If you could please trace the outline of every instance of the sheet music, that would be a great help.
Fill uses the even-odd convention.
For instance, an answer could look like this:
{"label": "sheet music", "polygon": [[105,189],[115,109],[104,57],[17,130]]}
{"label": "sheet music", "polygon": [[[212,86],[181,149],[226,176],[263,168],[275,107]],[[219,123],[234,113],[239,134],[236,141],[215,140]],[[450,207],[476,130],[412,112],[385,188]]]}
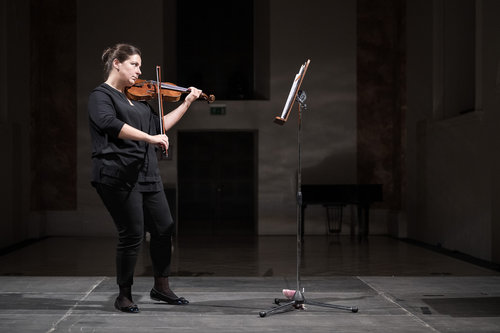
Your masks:
{"label": "sheet music", "polygon": [[283,108],[283,113],[282,111],[281,116],[274,121],[282,125],[285,120],[287,119],[296,97],[298,89],[299,89],[308,64],[309,64],[309,60],[300,67],[299,71],[296,75],[289,93],[284,107]]}
{"label": "sheet music", "polygon": [[297,88],[297,85],[299,81],[300,75],[298,74],[296,74],[293,84],[290,91],[281,116],[281,118],[285,119],[286,117],[286,115],[291,106],[291,104],[294,100],[295,93]]}

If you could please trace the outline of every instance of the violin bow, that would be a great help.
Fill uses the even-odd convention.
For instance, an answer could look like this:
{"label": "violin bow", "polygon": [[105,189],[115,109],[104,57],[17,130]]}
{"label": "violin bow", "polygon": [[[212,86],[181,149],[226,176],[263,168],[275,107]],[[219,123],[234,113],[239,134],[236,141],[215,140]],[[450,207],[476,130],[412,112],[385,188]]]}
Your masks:
{"label": "violin bow", "polygon": [[[156,67],[156,73],[157,79],[156,83],[157,87],[158,105],[159,112],[160,118],[159,122],[160,128],[160,134],[164,135],[165,133],[165,129],[163,120],[164,114],[162,97],[161,92],[161,68],[158,64]],[[162,156],[168,157],[168,151],[162,147]]]}

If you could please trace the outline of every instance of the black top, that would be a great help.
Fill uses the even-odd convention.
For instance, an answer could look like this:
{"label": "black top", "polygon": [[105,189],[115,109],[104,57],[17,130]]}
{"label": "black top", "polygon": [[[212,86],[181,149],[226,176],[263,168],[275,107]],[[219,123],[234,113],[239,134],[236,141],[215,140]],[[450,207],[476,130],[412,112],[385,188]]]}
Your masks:
{"label": "black top", "polygon": [[125,190],[152,191],[159,191],[163,188],[158,166],[157,147],[143,141],[119,139],[118,135],[125,123],[135,128],[152,135],[159,134],[159,118],[147,102],[129,101],[124,94],[104,83],[91,92],[88,103],[89,123],[92,145],[92,184],[99,183]]}

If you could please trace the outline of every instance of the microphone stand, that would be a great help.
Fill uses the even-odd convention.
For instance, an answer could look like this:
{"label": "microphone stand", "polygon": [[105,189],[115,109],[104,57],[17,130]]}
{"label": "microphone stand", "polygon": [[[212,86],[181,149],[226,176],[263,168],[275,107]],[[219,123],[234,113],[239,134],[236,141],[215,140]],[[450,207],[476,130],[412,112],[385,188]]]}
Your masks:
{"label": "microphone stand", "polygon": [[302,204],[303,206],[301,187],[301,152],[302,130],[302,110],[307,110],[307,106],[305,103],[307,96],[303,90],[299,90],[295,99],[298,103],[298,131],[297,135],[298,155],[297,191],[297,244],[296,289],[292,299],[281,299],[277,298],[273,301],[277,306],[267,310],[258,312],[260,317],[265,317],[280,310],[293,309],[305,309],[304,304],[308,304],[323,307],[332,308],[350,311],[354,313],[358,312],[358,309],[355,305],[354,307],[324,303],[306,299],[304,295],[304,289],[301,288],[301,281],[300,272],[302,248]]}

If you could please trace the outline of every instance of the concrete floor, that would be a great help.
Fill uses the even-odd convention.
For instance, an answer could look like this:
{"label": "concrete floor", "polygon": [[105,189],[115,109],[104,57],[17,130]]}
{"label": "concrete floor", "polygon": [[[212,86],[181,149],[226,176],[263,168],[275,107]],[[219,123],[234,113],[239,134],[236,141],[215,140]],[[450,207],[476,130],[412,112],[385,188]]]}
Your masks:
{"label": "concrete floor", "polygon": [[291,310],[260,317],[258,312],[274,307],[274,299],[281,297],[281,289],[296,289],[296,239],[292,237],[268,237],[247,239],[178,239],[174,256],[172,286],[176,293],[190,299],[188,306],[175,306],[157,303],[148,297],[152,282],[148,257],[145,251],[139,261],[133,295],[141,310],[140,314],[124,314],[113,309],[116,292],[114,269],[114,239],[50,238],[0,256],[0,332],[288,332],[500,332],[500,272],[457,259],[405,242],[385,237],[371,237],[365,242],[356,242],[347,237],[334,238],[319,236],[306,238],[302,252],[301,283],[306,300],[359,307],[358,313],[306,304],[306,310]]}

